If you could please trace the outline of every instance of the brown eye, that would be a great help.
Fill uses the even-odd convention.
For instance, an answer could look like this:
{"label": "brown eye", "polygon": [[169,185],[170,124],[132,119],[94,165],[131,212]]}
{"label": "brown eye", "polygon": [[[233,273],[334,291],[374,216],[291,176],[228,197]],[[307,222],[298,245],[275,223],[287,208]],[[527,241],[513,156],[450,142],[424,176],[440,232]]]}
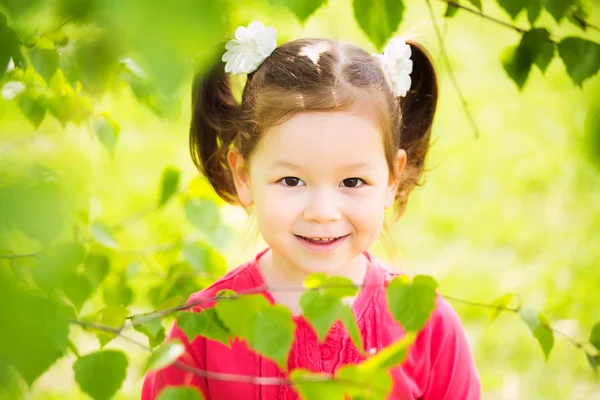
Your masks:
{"label": "brown eye", "polygon": [[286,186],[292,186],[290,187],[300,186],[299,183],[302,182],[299,178],[295,177],[285,177],[280,180],[283,181]]}
{"label": "brown eye", "polygon": [[343,179],[344,186],[353,188],[361,186],[364,182],[359,178],[348,178],[344,180]]}

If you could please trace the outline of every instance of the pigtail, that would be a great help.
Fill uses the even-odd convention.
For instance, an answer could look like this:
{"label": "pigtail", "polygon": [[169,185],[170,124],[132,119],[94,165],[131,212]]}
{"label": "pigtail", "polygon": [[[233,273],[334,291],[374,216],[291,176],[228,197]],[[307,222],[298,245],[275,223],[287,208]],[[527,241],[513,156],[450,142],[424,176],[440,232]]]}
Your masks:
{"label": "pigtail", "polygon": [[413,65],[413,71],[411,75],[412,83],[411,88],[405,97],[399,99],[401,116],[400,140],[399,147],[407,151],[407,163],[400,185],[396,194],[397,216],[401,216],[405,209],[408,195],[415,186],[422,186],[420,179],[424,170],[425,159],[430,146],[430,135],[437,103],[438,93],[437,75],[430,56],[421,45],[414,43],[407,43],[411,46]]}
{"label": "pigtail", "polygon": [[232,204],[239,203],[233,180],[232,174],[227,162],[227,155],[231,143],[235,139],[240,111],[240,107],[232,93],[230,83],[230,76],[224,70],[224,63],[219,59],[211,69],[195,76],[192,89],[192,112],[189,142],[192,160],[202,174],[205,175],[217,194],[226,201]]}

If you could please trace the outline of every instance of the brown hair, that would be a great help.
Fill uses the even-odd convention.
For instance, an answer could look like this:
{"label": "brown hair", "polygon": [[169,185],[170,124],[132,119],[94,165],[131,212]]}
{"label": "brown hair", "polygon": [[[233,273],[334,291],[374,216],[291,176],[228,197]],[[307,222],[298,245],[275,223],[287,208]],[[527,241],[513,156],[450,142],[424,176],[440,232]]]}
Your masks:
{"label": "brown hair", "polygon": [[230,76],[224,72],[224,63],[219,59],[209,71],[198,75],[194,80],[192,95],[192,117],[190,129],[190,148],[193,161],[202,173],[206,176],[218,195],[230,204],[239,204],[231,172],[227,163],[227,154],[232,143],[248,161],[265,130],[303,111],[336,111],[358,106],[362,109],[372,111],[381,125],[390,173],[393,173],[393,158],[398,148],[407,151],[407,161],[396,196],[396,216],[401,216],[405,209],[409,194],[415,186],[422,186],[419,181],[424,169],[424,161],[429,148],[430,133],[437,102],[438,90],[436,74],[430,57],[420,45],[411,42],[413,67],[411,88],[405,98],[396,97],[378,61],[363,49],[348,43],[321,38],[292,40],[281,45],[253,72],[249,74],[243,91],[241,105],[236,101],[232,92]]}

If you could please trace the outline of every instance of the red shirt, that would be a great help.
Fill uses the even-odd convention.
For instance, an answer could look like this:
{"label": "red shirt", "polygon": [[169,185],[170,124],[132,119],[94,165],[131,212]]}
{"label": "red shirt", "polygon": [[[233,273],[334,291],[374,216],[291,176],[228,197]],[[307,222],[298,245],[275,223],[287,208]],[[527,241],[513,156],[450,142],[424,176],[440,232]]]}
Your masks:
{"label": "red shirt", "polygon": [[[442,296],[438,295],[434,312],[424,327],[419,333],[402,364],[391,370],[394,385],[389,399],[424,400],[479,400],[481,391],[479,378],[463,328],[457,314]],[[218,342],[199,336],[189,343],[185,334],[174,324],[166,339],[179,338],[186,346],[186,353],[178,360],[201,370],[257,377],[283,378],[287,377],[275,363],[257,354],[243,342],[238,340],[233,341],[230,348]],[[365,251],[365,255],[370,261],[364,284],[352,306],[366,349],[381,349],[395,342],[404,336],[405,332],[388,311],[385,286],[393,277],[399,275]],[[199,387],[207,400],[247,399],[252,400],[289,400],[299,398],[293,388],[286,385],[262,385],[203,378],[172,365],[160,370],[151,372],[145,377],[142,393],[142,400],[154,400],[165,386],[184,385]],[[295,338],[288,360],[288,371],[303,367],[314,372],[334,373],[336,369],[346,364],[356,364],[364,359],[353,344],[344,327],[338,322],[331,329],[324,343],[320,344],[313,329],[302,316],[293,317],[296,325]],[[215,297],[220,290],[229,289],[240,292],[262,287],[265,283],[258,269],[258,259],[269,249],[264,249],[252,260],[227,273],[211,286],[190,296],[189,302]],[[263,295],[273,304],[273,296],[264,290]]]}

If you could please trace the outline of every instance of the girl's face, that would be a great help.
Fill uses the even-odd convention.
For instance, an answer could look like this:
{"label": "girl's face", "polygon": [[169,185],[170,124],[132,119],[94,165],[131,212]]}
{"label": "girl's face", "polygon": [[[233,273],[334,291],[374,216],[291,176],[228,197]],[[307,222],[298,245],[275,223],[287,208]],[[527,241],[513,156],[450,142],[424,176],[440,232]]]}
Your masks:
{"label": "girl's face", "polygon": [[[253,206],[260,232],[272,251],[273,259],[306,273],[323,272],[331,274],[341,271],[373,244],[382,230],[385,209],[393,205],[398,181],[394,176],[390,176],[385,156],[382,134],[374,121],[355,112],[340,111],[336,112],[302,112],[283,123],[266,130],[248,164],[234,148],[228,158],[240,200],[245,207]],[[396,176],[400,176],[406,162],[406,152],[398,150],[394,165]],[[326,240],[338,238],[330,243],[316,242],[318,238]]]}

